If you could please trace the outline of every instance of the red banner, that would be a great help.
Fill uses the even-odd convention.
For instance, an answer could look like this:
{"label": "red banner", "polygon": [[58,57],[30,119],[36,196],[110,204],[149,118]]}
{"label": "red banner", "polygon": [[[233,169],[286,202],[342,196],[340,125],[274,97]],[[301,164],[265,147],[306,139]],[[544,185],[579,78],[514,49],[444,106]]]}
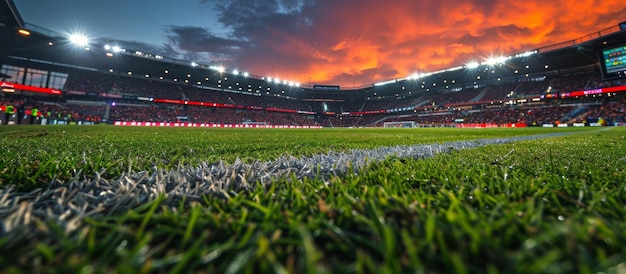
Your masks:
{"label": "red banner", "polygon": [[560,98],[572,97],[589,95],[600,94],[610,93],[617,92],[622,92],[626,91],[626,86],[617,86],[613,87],[601,88],[589,90],[584,90],[568,92],[560,93]]}
{"label": "red banner", "polygon": [[8,82],[0,81],[0,88],[4,91],[8,89],[27,91],[32,92],[49,94],[56,95],[61,95],[62,93],[60,90],[31,86],[14,83]]}
{"label": "red banner", "polygon": [[199,123],[177,122],[136,122],[116,121],[113,125],[120,126],[134,126],[157,127],[200,127],[223,128],[286,128],[323,128],[320,126],[305,126],[283,125],[274,125],[252,124],[248,125],[244,124],[231,124],[209,123]]}

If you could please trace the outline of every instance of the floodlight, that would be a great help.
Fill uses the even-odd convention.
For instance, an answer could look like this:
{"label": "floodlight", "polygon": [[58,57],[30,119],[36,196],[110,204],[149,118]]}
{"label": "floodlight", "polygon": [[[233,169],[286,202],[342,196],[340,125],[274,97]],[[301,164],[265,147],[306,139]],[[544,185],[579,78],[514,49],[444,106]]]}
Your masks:
{"label": "floodlight", "polygon": [[77,33],[73,34],[72,33],[69,37],[70,42],[71,42],[75,45],[83,47],[88,45],[89,44],[89,40],[88,39],[85,35]]}
{"label": "floodlight", "polygon": [[199,65],[195,62],[191,62],[191,66],[193,67],[197,67]]}
{"label": "floodlight", "polygon": [[236,69],[235,68],[232,72],[233,75],[239,75],[239,71]]}
{"label": "floodlight", "polygon": [[249,73],[248,72],[244,72],[243,75],[244,77],[248,77],[249,75]]}
{"label": "floodlight", "polygon": [[485,64],[491,66],[493,66],[499,64],[504,64],[508,58],[503,56],[499,56],[501,57],[491,57],[486,60]]}
{"label": "floodlight", "polygon": [[223,66],[219,66],[217,69],[220,73],[224,73],[225,72],[225,68]]}
{"label": "floodlight", "polygon": [[470,69],[474,69],[479,67],[480,64],[479,63],[475,61],[472,61],[466,64],[466,68]]}
{"label": "floodlight", "polygon": [[26,36],[30,36],[31,35],[30,31],[29,31],[25,29],[19,29],[18,32],[20,35]]}

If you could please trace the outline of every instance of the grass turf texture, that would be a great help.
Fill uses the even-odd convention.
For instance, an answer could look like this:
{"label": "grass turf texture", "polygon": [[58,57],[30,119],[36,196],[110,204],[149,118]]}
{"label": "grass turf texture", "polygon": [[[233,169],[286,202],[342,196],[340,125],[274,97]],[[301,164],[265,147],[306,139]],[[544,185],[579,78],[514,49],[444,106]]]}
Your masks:
{"label": "grass turf texture", "polygon": [[545,129],[541,128],[508,130],[498,129],[421,129],[417,130],[394,129],[223,129],[124,127],[102,126],[62,126],[44,127],[38,126],[0,127],[0,145],[2,149],[0,160],[0,187],[11,185],[21,190],[29,190],[46,185],[53,181],[63,182],[72,177],[81,176],[92,177],[95,171],[107,178],[118,177],[122,172],[148,170],[154,167],[172,169],[182,165],[196,165],[202,162],[216,162],[221,160],[232,164],[237,158],[247,162],[257,160],[263,161],[272,160],[284,155],[303,156],[352,149],[360,149],[394,145],[406,145],[436,143],[483,138],[506,137],[550,132],[581,131],[590,129]]}
{"label": "grass turf texture", "polygon": [[[606,131],[582,132],[568,136],[462,150],[421,160],[391,158],[359,172],[325,182],[313,180],[295,181],[282,178],[265,188],[239,193],[228,199],[208,197],[190,206],[165,207],[162,198],[119,215],[87,219],[77,233],[68,236],[52,224],[39,224],[40,228],[50,227],[49,237],[23,240],[22,244],[6,246],[10,239],[0,237],[1,265],[4,270],[109,271],[175,271],[204,270],[208,272],[360,272],[395,273],[422,270],[426,272],[592,272],[624,269],[625,249],[626,155],[625,128],[616,128]],[[25,189],[44,186],[51,179],[75,176],[81,168],[83,174],[104,169],[112,177],[128,169],[145,170],[155,165],[168,168],[200,161],[272,159],[283,154],[306,155],[336,150],[405,144],[426,143],[562,131],[564,129],[484,130],[379,129],[375,130],[315,130],[305,131],[112,128],[108,127],[49,127],[45,132],[40,128],[1,129],[4,149],[14,162],[3,159],[3,186],[18,185]],[[41,161],[37,168],[26,164],[37,160]],[[27,147],[49,156],[42,158]],[[107,152],[106,145],[117,149]]]}

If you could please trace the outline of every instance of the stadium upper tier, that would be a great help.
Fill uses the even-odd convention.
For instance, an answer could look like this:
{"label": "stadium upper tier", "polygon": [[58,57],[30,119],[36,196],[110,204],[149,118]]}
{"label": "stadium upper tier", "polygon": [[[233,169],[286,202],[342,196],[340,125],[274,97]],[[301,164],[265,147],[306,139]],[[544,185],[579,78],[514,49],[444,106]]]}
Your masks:
{"label": "stadium upper tier", "polygon": [[218,65],[197,63],[190,60],[178,60],[157,54],[116,46],[114,41],[93,41],[89,44],[77,45],[75,37],[67,37],[40,27],[27,25],[22,21],[10,0],[3,0],[8,9],[1,11],[3,20],[0,26],[0,36],[3,41],[0,45],[0,56],[2,63],[51,71],[69,72],[79,70],[85,70],[173,83],[210,89],[303,99],[351,100],[356,97],[363,98],[406,97],[418,92],[470,90],[495,84],[515,82],[533,78],[551,76],[565,73],[573,69],[580,70],[581,68],[600,69],[600,50],[626,45],[626,32],[619,25],[572,40],[503,57],[484,60],[478,63],[464,64],[434,72],[427,72],[358,87],[343,87],[310,83],[301,84],[268,77],[263,77],[224,68]]}

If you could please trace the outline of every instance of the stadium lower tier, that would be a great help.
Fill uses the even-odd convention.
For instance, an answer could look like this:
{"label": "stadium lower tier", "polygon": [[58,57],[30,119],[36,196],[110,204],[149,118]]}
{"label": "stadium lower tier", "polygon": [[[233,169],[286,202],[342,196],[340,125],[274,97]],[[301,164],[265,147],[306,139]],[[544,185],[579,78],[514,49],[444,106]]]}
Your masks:
{"label": "stadium lower tier", "polygon": [[481,106],[470,109],[464,108],[430,109],[392,114],[384,113],[365,115],[317,114],[287,113],[266,111],[198,106],[186,106],[166,104],[95,104],[91,102],[52,102],[36,98],[6,98],[0,102],[1,125],[28,124],[61,124],[134,123],[156,123],[212,125],[240,125],[250,127],[272,126],[287,127],[383,127],[385,123],[409,121],[420,127],[452,127],[472,125],[491,126],[523,126],[564,125],[621,125],[625,123],[626,96],[614,98],[579,101],[556,101],[552,104],[517,106],[506,106],[496,108]]}

